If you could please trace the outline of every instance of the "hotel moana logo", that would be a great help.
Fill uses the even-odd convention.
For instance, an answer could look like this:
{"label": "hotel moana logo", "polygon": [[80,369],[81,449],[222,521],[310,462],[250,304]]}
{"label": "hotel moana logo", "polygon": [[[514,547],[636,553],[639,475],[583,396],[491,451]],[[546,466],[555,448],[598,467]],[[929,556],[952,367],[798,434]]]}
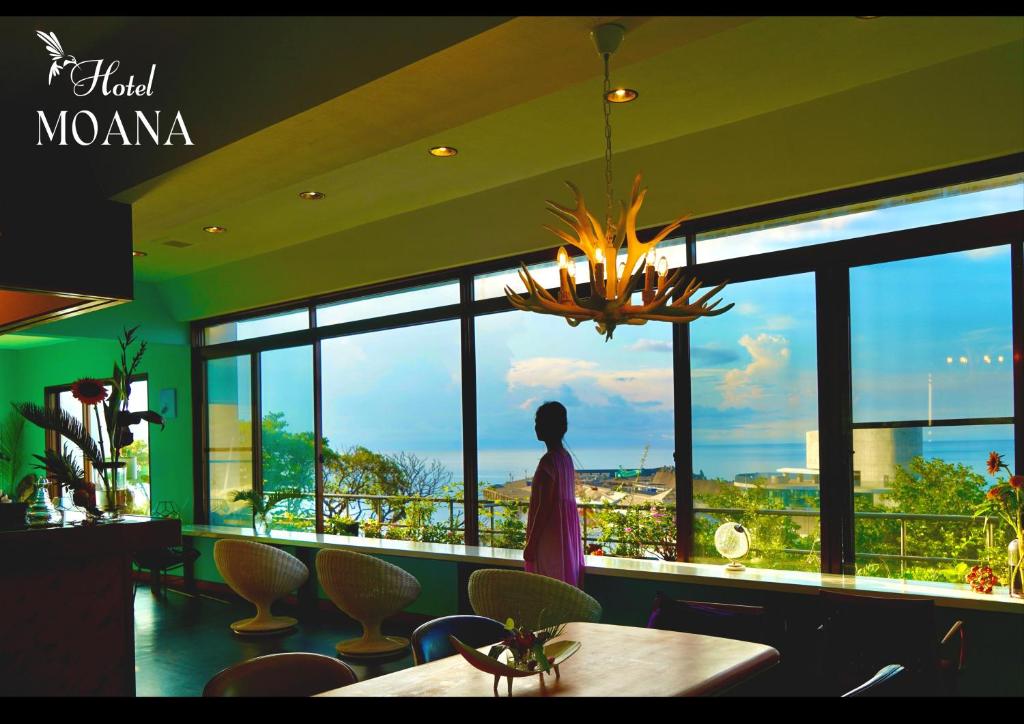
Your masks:
{"label": "hotel moana logo", "polygon": [[[125,111],[124,118],[118,109],[108,118],[101,118],[89,110],[79,110],[73,113],[63,109],[50,116],[43,110],[37,110],[38,124],[37,145],[124,146],[159,145],[193,145],[180,110],[176,111],[168,127],[166,113],[161,127],[161,110],[145,111],[137,110]],[[59,86],[66,77],[74,96],[81,97],[95,95],[136,98],[153,96],[156,66],[151,64],[144,82],[137,82],[134,73],[126,77],[119,73],[120,61],[99,59],[79,61],[75,56],[65,52],[55,33],[36,32],[49,54],[48,85],[53,86],[56,78]]]}

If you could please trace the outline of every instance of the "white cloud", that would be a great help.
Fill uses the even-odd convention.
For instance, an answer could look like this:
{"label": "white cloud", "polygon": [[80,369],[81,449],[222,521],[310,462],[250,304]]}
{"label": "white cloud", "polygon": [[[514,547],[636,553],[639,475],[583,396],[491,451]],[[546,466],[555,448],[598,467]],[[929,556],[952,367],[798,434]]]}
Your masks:
{"label": "white cloud", "polygon": [[774,399],[777,395],[773,388],[773,384],[789,364],[790,356],[789,342],[784,336],[761,333],[755,339],[745,334],[739,341],[753,359],[744,369],[730,369],[725,372],[720,389],[722,393],[722,408],[735,407],[750,407],[756,409],[767,409],[775,403]]}
{"label": "white cloud", "polygon": [[597,406],[609,405],[611,395],[619,396],[631,403],[657,403],[654,407],[661,410],[671,409],[673,392],[671,368],[658,368],[631,370],[601,370],[596,362],[569,358],[534,357],[513,362],[506,376],[509,389],[522,388],[534,388],[555,389],[568,385],[576,396],[586,404]]}

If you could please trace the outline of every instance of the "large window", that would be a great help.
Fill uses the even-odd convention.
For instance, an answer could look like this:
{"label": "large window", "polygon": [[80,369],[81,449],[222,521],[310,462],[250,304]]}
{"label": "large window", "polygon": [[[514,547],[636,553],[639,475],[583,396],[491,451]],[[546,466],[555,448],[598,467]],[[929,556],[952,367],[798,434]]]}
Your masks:
{"label": "large window", "polygon": [[352,533],[357,525],[364,534],[432,542],[463,542],[463,464],[459,322],[443,321],[409,327],[329,339],[322,341],[323,457],[324,491],[323,502],[324,530],[335,533]]}
{"label": "large window", "polygon": [[539,405],[548,400],[561,401],[567,408],[569,428],[564,442],[574,458],[581,527],[589,551],[627,555],[649,554],[675,559],[675,482],[671,326],[655,323],[634,327],[620,327],[609,344],[591,329],[569,329],[564,319],[512,311],[476,318],[478,446],[478,477],[482,500],[480,508],[480,543],[502,547],[523,547],[523,523],[531,491],[531,480],[545,447],[534,436],[534,415]]}
{"label": "large window", "polygon": [[1006,541],[996,535],[1002,551],[985,550],[996,543],[989,529],[972,516],[990,483],[984,464],[991,450],[1014,457],[1013,415],[1011,250],[1008,245],[853,268],[850,273],[854,465],[858,477],[855,526],[858,571],[879,575],[962,582],[967,566],[981,561],[1004,558]]}
{"label": "large window", "polygon": [[[205,426],[207,500],[197,504],[197,519],[248,526],[246,506],[229,501],[234,490],[253,489],[282,498],[272,515],[276,526],[330,533],[514,548],[523,546],[531,480],[544,446],[534,436],[533,417],[539,403],[555,399],[566,405],[584,542],[589,553],[721,563],[711,536],[723,521],[741,521],[752,534],[749,566],[961,581],[963,569],[978,560],[1005,561],[1005,532],[970,516],[992,481],[982,467],[991,449],[1019,465],[1020,420],[1015,414],[1013,339],[1023,332],[1012,311],[1024,305],[1012,274],[1024,275],[1024,187],[1018,161],[1002,160],[686,222],[662,250],[671,264],[711,285],[730,280],[722,296],[733,310],[680,328],[660,322],[620,327],[608,343],[588,323],[572,329],[560,318],[514,311],[503,298],[505,285],[522,292],[515,259],[430,275],[336,298],[317,297],[273,314],[268,310],[197,324],[195,350],[207,395],[199,423]],[[558,285],[553,253],[530,267],[541,284]],[[586,284],[588,269],[577,265],[577,281]]]}
{"label": "large window", "polygon": [[758,567],[818,570],[820,566],[819,520],[819,470],[817,440],[817,366],[814,275],[802,274],[733,284],[728,287],[729,299],[737,305],[733,311],[721,317],[693,323],[690,333],[693,439],[694,560],[719,560],[713,541],[715,529],[728,519],[745,525],[753,542],[750,564]]}

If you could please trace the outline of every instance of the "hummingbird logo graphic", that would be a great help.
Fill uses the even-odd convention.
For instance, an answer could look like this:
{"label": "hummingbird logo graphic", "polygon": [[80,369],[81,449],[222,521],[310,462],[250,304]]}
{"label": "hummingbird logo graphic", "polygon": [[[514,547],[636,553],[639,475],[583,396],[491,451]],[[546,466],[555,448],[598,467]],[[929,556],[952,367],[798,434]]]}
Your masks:
{"label": "hummingbird logo graphic", "polygon": [[36,34],[44,43],[53,61],[50,67],[48,79],[48,85],[52,84],[52,79],[59,74],[61,70],[69,65],[78,66],[78,61],[74,56],[65,54],[59,41],[54,32],[46,33],[42,31],[37,31]]}

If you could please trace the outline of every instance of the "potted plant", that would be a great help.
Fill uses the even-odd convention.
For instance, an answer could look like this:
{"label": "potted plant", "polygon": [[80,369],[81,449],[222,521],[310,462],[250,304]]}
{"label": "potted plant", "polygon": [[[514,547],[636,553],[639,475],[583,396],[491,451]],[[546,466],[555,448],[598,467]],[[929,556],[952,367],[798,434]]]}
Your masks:
{"label": "potted plant", "polygon": [[270,533],[271,519],[270,514],[273,508],[283,501],[302,497],[302,491],[292,488],[284,488],[263,494],[252,489],[234,491],[231,500],[235,502],[246,502],[250,504],[253,518],[253,527],[256,533],[261,535]]}
{"label": "potted plant", "polygon": [[998,453],[991,451],[987,465],[987,469],[990,475],[995,476],[1005,469],[1008,479],[997,478],[997,483],[988,490],[982,503],[977,506],[975,516],[991,516],[1002,519],[1012,531],[1013,535],[1008,551],[1009,565],[1009,592],[1011,596],[1024,598],[1024,529],[1024,476],[1014,475]]}
{"label": "potted plant", "polygon": [[[105,496],[105,509],[114,519],[120,516],[119,498],[125,495],[126,487],[123,478],[126,463],[121,460],[121,451],[135,440],[130,426],[146,421],[163,425],[163,418],[156,412],[147,410],[134,412],[128,410],[132,378],[138,369],[147,347],[146,341],[141,341],[133,355],[128,352],[136,341],[135,334],[138,327],[124,330],[119,340],[120,358],[114,362],[112,376],[108,382],[89,377],[79,379],[71,386],[74,398],[93,409],[96,429],[107,431],[94,439],[84,424],[60,408],[46,408],[30,402],[12,403],[13,407],[26,419],[44,429],[57,434],[79,448],[99,476]],[[96,506],[94,484],[86,480],[70,449],[65,445],[61,451],[47,450],[44,456],[35,455],[50,478],[74,493],[75,503],[87,509],[90,514],[97,517],[102,514]],[[105,426],[100,421],[101,407]]]}
{"label": "potted plant", "polygon": [[334,516],[330,517],[325,520],[325,530],[329,533],[339,535],[358,536],[360,526],[359,521],[345,514],[344,516]]}

